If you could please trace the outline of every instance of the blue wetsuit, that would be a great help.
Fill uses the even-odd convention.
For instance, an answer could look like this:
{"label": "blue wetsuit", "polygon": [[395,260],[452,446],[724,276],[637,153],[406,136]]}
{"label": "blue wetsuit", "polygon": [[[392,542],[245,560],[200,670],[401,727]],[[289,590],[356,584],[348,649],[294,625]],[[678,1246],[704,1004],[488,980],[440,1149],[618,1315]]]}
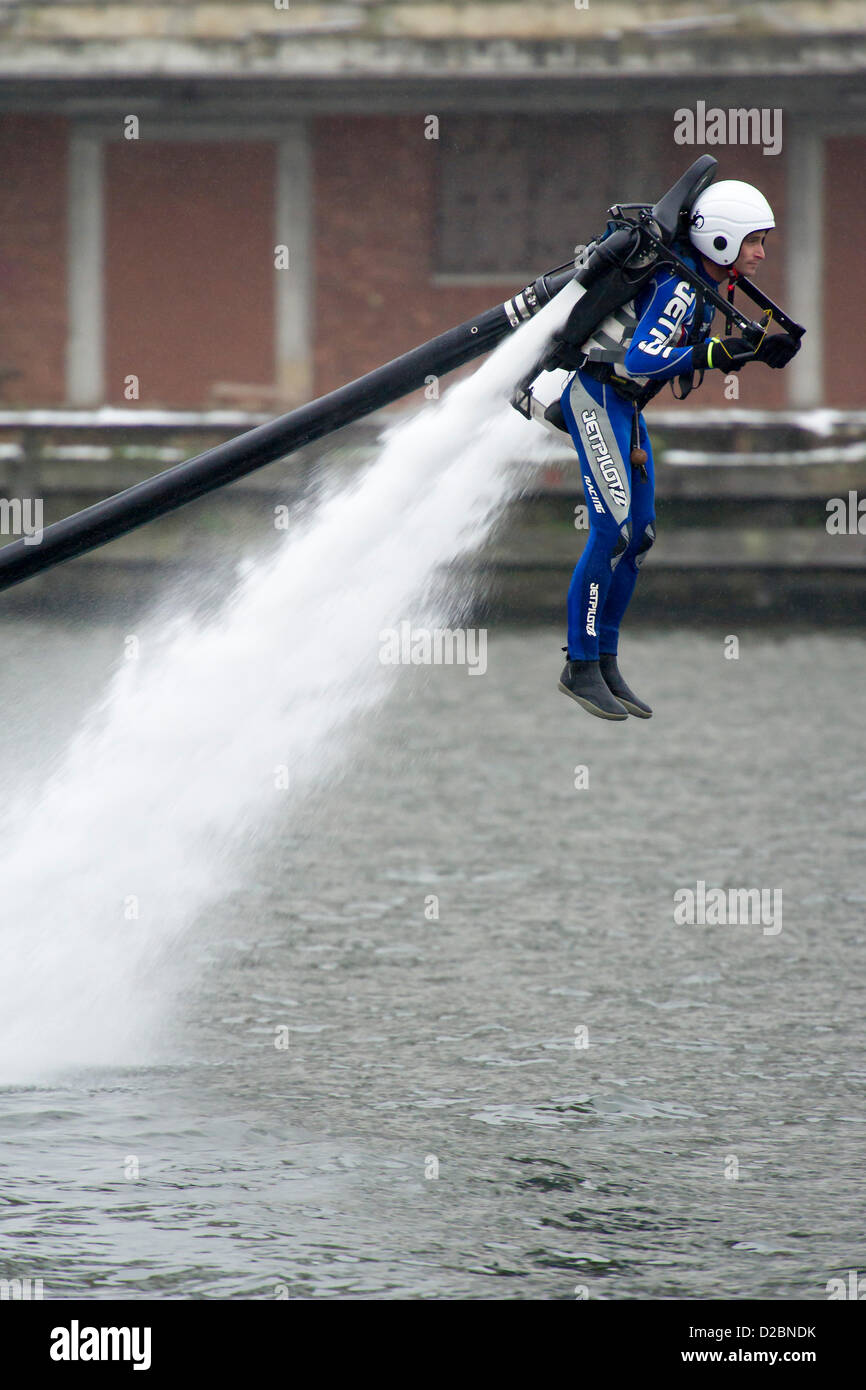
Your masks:
{"label": "blue wetsuit", "polygon": [[[619,393],[613,381],[603,382],[581,369],[567,383],[560,399],[564,419],[581,461],[590,526],[588,540],[572,577],[568,595],[568,659],[597,660],[600,654],[617,652],[619,626],[634,590],[640,563],[655,539],[654,478],[652,448],[642,413],[639,417],[639,445],[647,452],[646,477],[630,461],[635,401]],[[696,289],[680,278],[676,269],[663,268],[642,288],[633,304],[638,323],[628,344],[623,343],[622,367],[627,375],[658,383],[692,371],[693,347],[682,345],[694,323]],[[706,337],[715,311],[707,303],[697,337]],[[692,256],[683,256],[714,290],[718,284]]]}

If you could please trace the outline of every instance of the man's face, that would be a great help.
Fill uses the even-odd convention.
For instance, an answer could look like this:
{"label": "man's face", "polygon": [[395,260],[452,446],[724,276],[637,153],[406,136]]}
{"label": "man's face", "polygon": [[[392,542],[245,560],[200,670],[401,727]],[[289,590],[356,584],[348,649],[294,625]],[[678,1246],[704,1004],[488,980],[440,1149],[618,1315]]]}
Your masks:
{"label": "man's face", "polygon": [[742,243],[739,255],[733,267],[737,272],[747,277],[751,277],[765,258],[764,241],[767,234],[765,230],[754,232],[745,237]]}

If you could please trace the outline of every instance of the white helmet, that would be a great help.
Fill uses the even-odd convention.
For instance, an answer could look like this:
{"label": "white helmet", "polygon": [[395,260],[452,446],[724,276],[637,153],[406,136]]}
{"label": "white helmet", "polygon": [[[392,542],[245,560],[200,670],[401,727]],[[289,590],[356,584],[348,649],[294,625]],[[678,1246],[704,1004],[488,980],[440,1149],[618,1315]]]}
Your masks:
{"label": "white helmet", "polygon": [[773,212],[765,197],[752,185],[737,180],[726,180],[711,185],[699,195],[692,207],[689,232],[689,238],[699,252],[718,265],[727,267],[733,264],[739,256],[743,239],[750,233],[775,227]]}

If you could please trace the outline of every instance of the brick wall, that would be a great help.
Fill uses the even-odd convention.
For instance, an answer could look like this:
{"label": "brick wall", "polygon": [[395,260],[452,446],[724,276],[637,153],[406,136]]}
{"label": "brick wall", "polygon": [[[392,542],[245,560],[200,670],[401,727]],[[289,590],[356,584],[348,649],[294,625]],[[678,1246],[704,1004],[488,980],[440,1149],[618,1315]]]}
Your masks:
{"label": "brick wall", "polygon": [[[66,181],[67,127],[65,119],[48,116],[4,116],[0,117],[0,169],[3,173],[0,201],[0,400],[15,404],[39,404],[63,402],[65,396],[66,304]],[[6,376],[6,370],[18,372],[16,377]]]}
{"label": "brick wall", "polygon": [[325,117],[314,122],[315,374],[317,393],[328,391],[473,316],[521,287],[509,282],[462,288],[433,285],[436,142],[424,138],[424,113],[402,117]]}
{"label": "brick wall", "polygon": [[[436,188],[436,142],[424,139],[424,115],[402,117],[322,118],[314,126],[315,178],[315,367],[317,392],[327,391],[485,309],[521,287],[512,280],[455,288],[435,284]],[[779,230],[767,238],[768,255],[758,283],[783,306],[786,300],[783,243],[786,213],[784,162],[747,146],[729,149],[678,146],[673,143],[673,121],[655,115],[640,117],[640,157],[628,154],[635,173],[623,172],[622,199],[651,197],[664,191],[700,153],[710,152],[720,160],[719,178],[737,178],[759,185],[773,206]],[[739,376],[740,404],[758,408],[786,405],[783,375],[757,363]],[[724,379],[720,373],[708,373],[701,391],[694,392],[683,408],[724,404]],[[604,208],[599,205],[598,225],[563,229],[563,259],[575,240],[587,238],[603,225]],[[668,389],[658,397],[661,407],[672,404]]]}
{"label": "brick wall", "polygon": [[106,247],[106,398],[123,404],[124,380],[131,373],[139,377],[142,405],[194,406],[207,404],[215,381],[273,386],[275,363],[274,320],[274,224],[275,158],[273,145],[261,142],[114,142],[105,148]]}
{"label": "brick wall", "polygon": [[[109,401],[123,402],[123,377],[132,372],[141,378],[142,404],[204,405],[215,380],[270,385],[274,379],[274,149],[269,143],[116,142],[106,147],[106,352]],[[487,308],[520,287],[513,281],[455,286],[436,282],[437,143],[424,138],[424,110],[412,116],[322,117],[313,121],[313,345],[316,392],[330,390]],[[0,167],[5,178],[0,206],[0,367],[21,374],[0,384],[0,398],[15,404],[61,403],[65,400],[66,302],[66,122],[50,116],[4,116],[0,118]],[[826,398],[829,405],[862,406],[865,380],[857,344],[866,307],[866,282],[858,273],[857,229],[863,224],[866,189],[858,178],[866,141],[853,137],[828,141],[826,181]],[[783,268],[787,217],[784,156],[764,157],[759,149],[714,147],[721,178],[738,177],[761,186],[776,211],[778,230],[770,235],[760,284],[784,305],[790,299]],[[641,118],[641,145],[623,161],[621,197],[648,197],[666,187],[703,148],[674,146],[671,121],[655,115]],[[740,375],[740,405],[760,407],[785,405],[785,375],[756,365]],[[702,406],[724,402],[722,377],[711,373],[690,403]],[[564,256],[573,242],[597,228],[563,229]]]}

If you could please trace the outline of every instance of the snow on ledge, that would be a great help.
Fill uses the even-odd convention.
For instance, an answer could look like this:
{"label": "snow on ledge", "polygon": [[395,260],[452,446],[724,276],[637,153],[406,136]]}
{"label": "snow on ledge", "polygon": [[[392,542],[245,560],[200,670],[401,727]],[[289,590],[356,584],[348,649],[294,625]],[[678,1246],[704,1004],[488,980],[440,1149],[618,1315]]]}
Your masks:
{"label": "snow on ledge", "polygon": [[137,409],[104,406],[95,409],[49,408],[19,409],[0,409],[0,427],[7,428],[19,426],[61,427],[76,426],[88,428],[154,426],[171,428],[180,426],[229,427],[251,427],[274,418],[271,414],[233,410],[203,410]]}

